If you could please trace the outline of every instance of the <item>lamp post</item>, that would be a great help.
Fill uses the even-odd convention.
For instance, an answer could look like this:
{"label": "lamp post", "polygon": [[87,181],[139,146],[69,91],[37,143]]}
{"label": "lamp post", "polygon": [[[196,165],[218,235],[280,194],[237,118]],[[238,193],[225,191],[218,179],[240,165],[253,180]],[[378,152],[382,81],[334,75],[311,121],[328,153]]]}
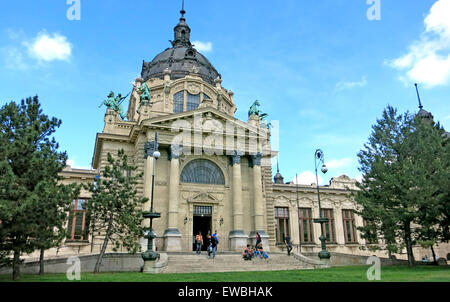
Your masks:
{"label": "lamp post", "polygon": [[154,194],[155,171],[156,165],[156,160],[160,158],[160,153],[158,150],[158,133],[155,133],[155,141],[153,147],[153,151],[152,155],[153,159],[152,184],[151,193],[152,191],[151,198],[151,203],[150,212],[143,212],[143,217],[150,220],[150,226],[146,233],[147,234],[143,237],[148,239],[147,249],[148,250],[142,253],[142,257],[144,261],[154,261],[161,256],[153,250],[153,239],[157,236],[154,232],[152,227],[153,219],[161,217],[161,214],[154,212],[153,204]]}
{"label": "lamp post", "polygon": [[324,259],[329,259],[331,256],[330,251],[329,253],[326,249],[326,237],[324,236],[323,225],[323,224],[328,222],[328,218],[323,218],[322,215],[320,200],[320,196],[318,180],[318,174],[317,170],[319,165],[322,163],[321,171],[325,174],[328,170],[325,164],[324,163],[324,157],[323,152],[320,148],[315,151],[315,164],[316,182],[318,198],[319,212],[319,218],[314,220],[315,223],[320,223],[321,229],[321,235],[319,238],[321,242],[321,250],[318,255],[321,260]]}

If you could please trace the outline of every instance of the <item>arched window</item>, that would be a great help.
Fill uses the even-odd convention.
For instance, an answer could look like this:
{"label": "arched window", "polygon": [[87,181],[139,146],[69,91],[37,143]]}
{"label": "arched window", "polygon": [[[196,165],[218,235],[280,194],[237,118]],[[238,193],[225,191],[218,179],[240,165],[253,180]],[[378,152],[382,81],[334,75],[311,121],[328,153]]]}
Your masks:
{"label": "arched window", "polygon": [[184,95],[184,91],[181,91],[174,94],[174,100],[173,104],[174,108],[174,113],[178,113],[183,112]]}
{"label": "arched window", "polygon": [[181,173],[180,182],[187,183],[209,184],[224,185],[225,183],[224,176],[220,168],[214,163],[208,160],[201,159],[197,159],[190,162],[185,166]]}
{"label": "arched window", "polygon": [[200,94],[194,95],[187,93],[187,111],[193,110],[197,109],[200,103]]}

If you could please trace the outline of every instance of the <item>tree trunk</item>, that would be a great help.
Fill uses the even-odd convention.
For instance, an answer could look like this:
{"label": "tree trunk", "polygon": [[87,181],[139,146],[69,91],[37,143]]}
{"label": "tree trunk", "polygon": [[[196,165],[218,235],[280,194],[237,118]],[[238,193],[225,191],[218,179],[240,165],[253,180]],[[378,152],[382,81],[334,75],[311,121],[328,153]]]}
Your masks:
{"label": "tree trunk", "polygon": [[407,252],[408,260],[408,265],[411,267],[415,265],[415,262],[413,253],[411,235],[410,222],[406,222],[405,225],[405,240]]}
{"label": "tree trunk", "polygon": [[43,275],[44,273],[44,255],[45,251],[46,250],[42,249],[40,251],[40,266],[39,275]]}
{"label": "tree trunk", "polygon": [[434,264],[437,265],[437,261],[435,252],[433,247],[433,243],[431,246],[431,248],[433,259]]}
{"label": "tree trunk", "polygon": [[100,268],[100,266],[104,253],[105,253],[108,242],[111,235],[113,219],[113,216],[111,215],[108,225],[106,233],[102,247],[94,269],[94,273],[98,273]]}
{"label": "tree trunk", "polygon": [[20,272],[20,255],[19,251],[14,251],[13,266],[13,280],[17,280],[19,278]]}

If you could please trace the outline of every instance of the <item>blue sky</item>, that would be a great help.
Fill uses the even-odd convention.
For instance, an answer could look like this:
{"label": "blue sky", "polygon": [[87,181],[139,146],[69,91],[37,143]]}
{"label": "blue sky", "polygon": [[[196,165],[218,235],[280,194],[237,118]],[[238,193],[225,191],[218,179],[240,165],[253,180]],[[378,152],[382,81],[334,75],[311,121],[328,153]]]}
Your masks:
{"label": "blue sky", "polygon": [[[296,173],[302,174],[302,182],[309,182],[308,172],[314,170],[314,152],[318,147],[323,150],[330,171],[322,178],[325,184],[332,177],[346,174],[354,178],[360,177],[356,155],[370,135],[371,127],[389,103],[401,112],[417,112],[418,106],[414,83],[418,81],[423,104],[446,129],[450,129],[450,0],[378,0],[370,5],[364,0],[203,1],[186,0],[187,22],[192,30],[191,39],[210,46],[200,49],[222,75],[223,86],[235,92],[234,99],[238,109],[235,117],[246,121],[249,106],[257,99],[261,101],[263,111],[268,113],[271,120],[280,120],[280,168],[286,182],[293,180]],[[97,107],[111,90],[125,94],[132,90],[131,82],[141,73],[142,60],[149,61],[170,45],[168,40],[173,38],[173,27],[178,23],[181,1],[117,0],[98,1],[80,0],[80,20],[68,21],[67,11],[71,6],[64,0],[49,0],[29,1],[3,1],[0,13],[0,106],[10,101],[17,101],[38,94],[45,113],[62,119],[63,123],[56,133],[61,149],[66,150],[72,163],[79,167],[90,167],[96,134],[103,129],[104,108]],[[378,2],[380,20],[369,20],[367,13]]]}

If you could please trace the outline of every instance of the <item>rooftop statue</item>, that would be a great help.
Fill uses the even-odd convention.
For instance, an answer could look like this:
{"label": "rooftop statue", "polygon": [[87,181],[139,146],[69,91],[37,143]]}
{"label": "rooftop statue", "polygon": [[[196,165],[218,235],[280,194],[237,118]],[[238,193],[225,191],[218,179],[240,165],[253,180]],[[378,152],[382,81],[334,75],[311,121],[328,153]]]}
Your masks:
{"label": "rooftop statue", "polygon": [[151,96],[150,89],[145,82],[141,85],[141,86],[137,88],[138,92],[140,95],[140,103],[138,109],[138,113],[140,108],[140,107],[145,104],[150,104]]}
{"label": "rooftop statue", "polygon": [[115,93],[111,91],[108,96],[107,99],[102,102],[99,106],[99,108],[104,105],[109,109],[113,110],[119,113],[121,119],[125,120],[126,116],[121,105],[126,98],[127,98],[129,94],[123,97],[120,93],[116,96],[115,97]]}
{"label": "rooftop statue", "polygon": [[260,119],[262,121],[262,125],[265,125],[269,130],[271,126],[271,123],[268,123],[265,119],[267,118],[268,114],[266,113],[262,113],[258,108],[260,105],[259,101],[257,99],[251,106],[248,113],[249,118],[252,115],[257,115]]}
{"label": "rooftop statue", "polygon": [[252,115],[256,115],[260,117],[260,119],[263,119],[269,115],[265,113],[263,113],[257,108],[261,105],[260,104],[258,100],[256,100],[251,106],[248,113],[249,118]]}
{"label": "rooftop statue", "polygon": [[148,103],[149,103],[151,99],[150,90],[146,83],[145,82],[138,88],[138,92],[140,95],[140,103],[142,104],[143,102]]}

